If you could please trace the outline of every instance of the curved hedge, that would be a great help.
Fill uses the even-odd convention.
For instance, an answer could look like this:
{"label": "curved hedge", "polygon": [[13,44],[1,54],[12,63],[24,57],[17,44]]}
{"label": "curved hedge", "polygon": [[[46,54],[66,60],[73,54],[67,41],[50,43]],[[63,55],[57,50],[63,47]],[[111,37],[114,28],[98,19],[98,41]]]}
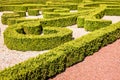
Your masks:
{"label": "curved hedge", "polygon": [[114,24],[95,31],[84,36],[75,40],[68,42],[56,48],[55,48],[48,52],[44,54],[38,56],[34,58],[32,58],[26,61],[16,65],[10,68],[8,68],[2,71],[0,71],[0,80],[46,80],[46,79],[64,71],[66,68],[67,67],[72,65],[83,60],[85,56],[91,55],[92,54],[100,49],[100,48],[109,44],[120,38],[120,22],[115,24]]}
{"label": "curved hedge", "polygon": [[108,20],[101,20],[101,19],[105,14],[106,5],[101,5],[101,6],[97,8],[90,12],[92,13],[84,16],[79,16],[77,19],[77,23],[78,27],[84,27],[85,29],[85,30],[89,31],[93,31],[99,29],[110,25],[111,23],[112,25],[112,21]]}
{"label": "curved hedge", "polygon": [[[51,49],[58,46],[59,45],[71,40],[72,40],[72,31],[68,29],[64,28],[56,28],[52,27],[46,28],[48,27],[44,28],[43,27],[43,34],[45,35],[41,35],[39,34],[38,36],[38,33],[41,33],[41,27],[40,22],[29,22],[25,23],[22,23],[14,25],[11,26],[6,29],[4,33],[4,42],[9,49],[16,50],[26,51],[30,50],[34,50],[36,51]],[[51,34],[44,34],[44,33],[48,33],[48,32]]]}

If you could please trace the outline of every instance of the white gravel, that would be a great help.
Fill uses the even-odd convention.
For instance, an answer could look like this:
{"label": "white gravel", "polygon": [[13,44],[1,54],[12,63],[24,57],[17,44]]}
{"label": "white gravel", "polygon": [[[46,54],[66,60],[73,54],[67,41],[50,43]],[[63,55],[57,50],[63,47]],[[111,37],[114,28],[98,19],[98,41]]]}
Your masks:
{"label": "white gravel", "polygon": [[[3,34],[4,30],[8,27],[7,25],[3,25],[1,22],[1,18],[2,12],[0,12],[0,27],[1,31],[0,38],[0,70],[4,70],[3,69],[8,67],[13,66],[16,64],[24,61],[31,57],[34,57],[40,54],[47,52],[49,50],[41,51],[27,51],[25,52],[13,50],[8,49],[4,44]],[[90,32],[87,32],[83,29],[85,28],[77,28],[77,25],[72,25],[74,26],[68,26],[67,28],[71,29],[72,31],[73,29],[73,36],[75,39],[79,37],[89,33]],[[120,21],[120,17],[116,16],[118,17],[114,16],[112,17],[108,16],[104,16],[106,17],[103,17],[103,19],[113,20],[113,23],[116,23],[114,22]],[[25,18],[41,18],[44,16],[40,15],[38,16],[34,17],[36,16],[28,16]]]}

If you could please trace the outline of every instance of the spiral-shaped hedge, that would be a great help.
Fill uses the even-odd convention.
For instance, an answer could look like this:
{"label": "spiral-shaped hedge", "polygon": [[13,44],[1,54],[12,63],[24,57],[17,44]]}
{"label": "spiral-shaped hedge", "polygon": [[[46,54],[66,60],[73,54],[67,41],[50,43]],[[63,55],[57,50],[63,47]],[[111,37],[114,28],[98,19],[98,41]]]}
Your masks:
{"label": "spiral-shaped hedge", "polygon": [[[71,40],[72,40],[72,31],[66,28],[62,28],[56,27],[58,28],[52,27],[47,27],[43,28],[43,32],[42,29],[42,25],[41,27],[39,20],[38,22],[32,21],[34,22],[26,22],[13,25],[7,28],[4,33],[4,42],[8,48],[14,50],[27,51],[32,50],[37,51],[50,49],[58,46],[59,45]],[[42,35],[41,33],[42,31]]]}

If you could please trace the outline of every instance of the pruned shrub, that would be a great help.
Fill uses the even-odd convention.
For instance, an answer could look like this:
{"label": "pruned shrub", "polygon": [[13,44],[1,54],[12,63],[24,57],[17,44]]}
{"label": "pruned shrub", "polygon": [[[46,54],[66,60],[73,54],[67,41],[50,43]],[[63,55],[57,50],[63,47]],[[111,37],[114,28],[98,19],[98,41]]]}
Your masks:
{"label": "pruned shrub", "polygon": [[26,12],[24,11],[15,11],[15,13],[20,15],[20,17],[25,17],[26,16]]}
{"label": "pruned shrub", "polygon": [[1,15],[1,20],[2,24],[5,24],[6,25],[9,18],[16,18],[21,16],[19,14],[11,13],[3,13],[2,17]]}
{"label": "pruned shrub", "polygon": [[105,20],[93,19],[94,20],[90,19],[85,19],[85,23],[84,26],[85,30],[89,31],[93,31],[99,29],[110,25],[111,23],[112,25],[112,21],[110,20]]}
{"label": "pruned shrub", "polygon": [[[12,25],[5,30],[4,35],[4,41],[6,45],[9,49],[16,50],[26,51],[31,50],[37,51],[51,49],[55,47],[59,46],[59,45],[71,40],[72,40],[72,31],[68,29],[64,28],[56,28],[52,27],[46,28],[48,27],[44,28],[43,26],[43,32],[44,35],[40,35],[41,31],[42,30],[41,25],[39,21],[38,22],[34,21],[35,22],[26,22],[14,25]],[[45,34],[44,33],[49,33],[44,31],[49,31],[50,34]],[[54,30],[55,33],[53,33]],[[52,30],[52,33],[51,31]]]}
{"label": "pruned shrub", "polygon": [[28,15],[33,16],[38,16],[39,14],[39,10],[37,9],[28,9]]}
{"label": "pruned shrub", "polygon": [[[49,51],[50,52],[45,53],[34,58],[32,58],[28,60],[18,64],[10,68],[8,68],[0,72],[0,79],[8,80],[13,79],[13,80],[18,79],[39,80],[45,80],[59,73],[60,73],[65,70],[65,68],[81,61],[87,56],[92,54],[100,49],[100,48],[109,44],[120,38],[120,22],[115,24],[114,24],[107,27],[102,28],[86,35],[77,39],[66,43]],[[12,26],[11,28],[13,28]]]}

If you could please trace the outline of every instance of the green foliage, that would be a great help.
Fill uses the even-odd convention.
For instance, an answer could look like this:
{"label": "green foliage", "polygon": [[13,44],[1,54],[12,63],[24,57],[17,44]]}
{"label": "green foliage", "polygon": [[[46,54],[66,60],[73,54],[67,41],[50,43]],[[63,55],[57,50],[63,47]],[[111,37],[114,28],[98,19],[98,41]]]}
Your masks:
{"label": "green foliage", "polygon": [[[52,28],[52,27],[49,27],[49,28],[46,27],[46,28],[43,28],[44,31],[44,33],[43,33],[44,35],[41,35],[39,33],[41,33],[41,25],[38,22],[30,22],[28,23],[28,22],[27,23],[20,23],[20,24],[13,25],[9,27],[5,30],[5,32],[4,32],[4,41],[6,45],[10,49],[12,49],[13,50],[14,49],[14,50],[28,51],[28,50],[32,50],[33,51],[47,50],[47,49],[51,49],[60,45],[60,44],[62,44],[66,42],[72,40],[72,31],[68,29],[65,29],[65,28],[55,28],[54,27]],[[48,32],[45,32],[45,31],[49,31],[49,33],[51,32],[51,34],[44,34],[44,33],[48,33]],[[51,32],[51,30],[54,30]],[[55,31],[55,33],[52,32]],[[32,23],[34,23],[33,25]],[[58,32],[56,33],[56,32]],[[47,29],[47,30],[46,30]],[[50,31],[49,30],[50,30]],[[36,34],[37,34],[37,35]],[[39,34],[39,35],[38,34]],[[16,47],[17,46],[17,47]]]}
{"label": "green foliage", "polygon": [[85,18],[81,16],[80,15],[77,19],[77,24],[78,28],[83,28],[84,26]]}
{"label": "green foliage", "polygon": [[22,24],[24,32],[26,33],[24,34],[28,34],[39,35],[42,33],[42,25],[41,27],[39,20],[38,22],[36,21],[33,21],[29,22],[25,22]]}
{"label": "green foliage", "polygon": [[11,13],[3,13],[3,15],[1,17],[2,24],[7,24],[8,19],[11,18],[16,18],[21,16],[19,14]]}
{"label": "green foliage", "polygon": [[41,9],[42,13],[47,12],[48,13],[49,12],[53,12],[54,10],[54,8],[43,8]]}
{"label": "green foliage", "polygon": [[2,5],[3,12],[4,11],[27,11],[27,7],[22,5],[23,6],[19,5]]}
{"label": "green foliage", "polygon": [[56,13],[63,13],[70,12],[70,9],[64,8],[59,9],[61,8],[59,8],[53,11]]}
{"label": "green foliage", "polygon": [[67,17],[62,17],[50,19],[41,19],[40,22],[43,27],[48,26],[62,27],[70,26],[71,25],[76,24],[77,18],[77,16],[65,16]]}
{"label": "green foliage", "polygon": [[8,25],[11,25],[23,22],[34,21],[39,21],[39,19],[28,19],[24,18],[20,17],[22,18],[9,18],[8,21]]}
{"label": "green foliage", "polygon": [[89,19],[85,19],[85,21],[84,28],[88,31],[92,31],[105,27],[110,25],[111,23],[112,25],[112,21],[110,20],[103,20],[95,19],[97,20],[93,19],[95,20]]}
{"label": "green foliage", "polygon": [[28,9],[28,15],[35,16],[39,15],[39,10],[37,9]]}
{"label": "green foliage", "polygon": [[64,71],[66,67],[70,66],[74,64],[83,60],[85,56],[91,55],[92,54],[100,49],[100,48],[109,44],[120,38],[120,22],[115,24],[114,24],[107,27],[102,28],[86,35],[82,37],[72,41],[66,43],[49,51],[50,52],[45,53],[34,58],[32,58],[26,61],[16,65],[10,68],[8,68],[0,72],[0,79],[3,80],[14,80],[18,79],[37,80],[46,80],[46,79]]}
{"label": "green foliage", "polygon": [[120,16],[120,12],[119,14],[120,10],[120,8],[107,8],[105,11],[105,15],[107,15],[114,16],[112,15],[116,16]]}
{"label": "green foliage", "polygon": [[26,12],[24,11],[15,11],[15,13],[20,15],[20,17],[25,17],[26,16]]}
{"label": "green foliage", "polygon": [[50,18],[60,17],[60,14],[58,13],[51,12],[47,13],[49,12],[44,12],[43,14],[43,18],[47,18],[45,19]]}

